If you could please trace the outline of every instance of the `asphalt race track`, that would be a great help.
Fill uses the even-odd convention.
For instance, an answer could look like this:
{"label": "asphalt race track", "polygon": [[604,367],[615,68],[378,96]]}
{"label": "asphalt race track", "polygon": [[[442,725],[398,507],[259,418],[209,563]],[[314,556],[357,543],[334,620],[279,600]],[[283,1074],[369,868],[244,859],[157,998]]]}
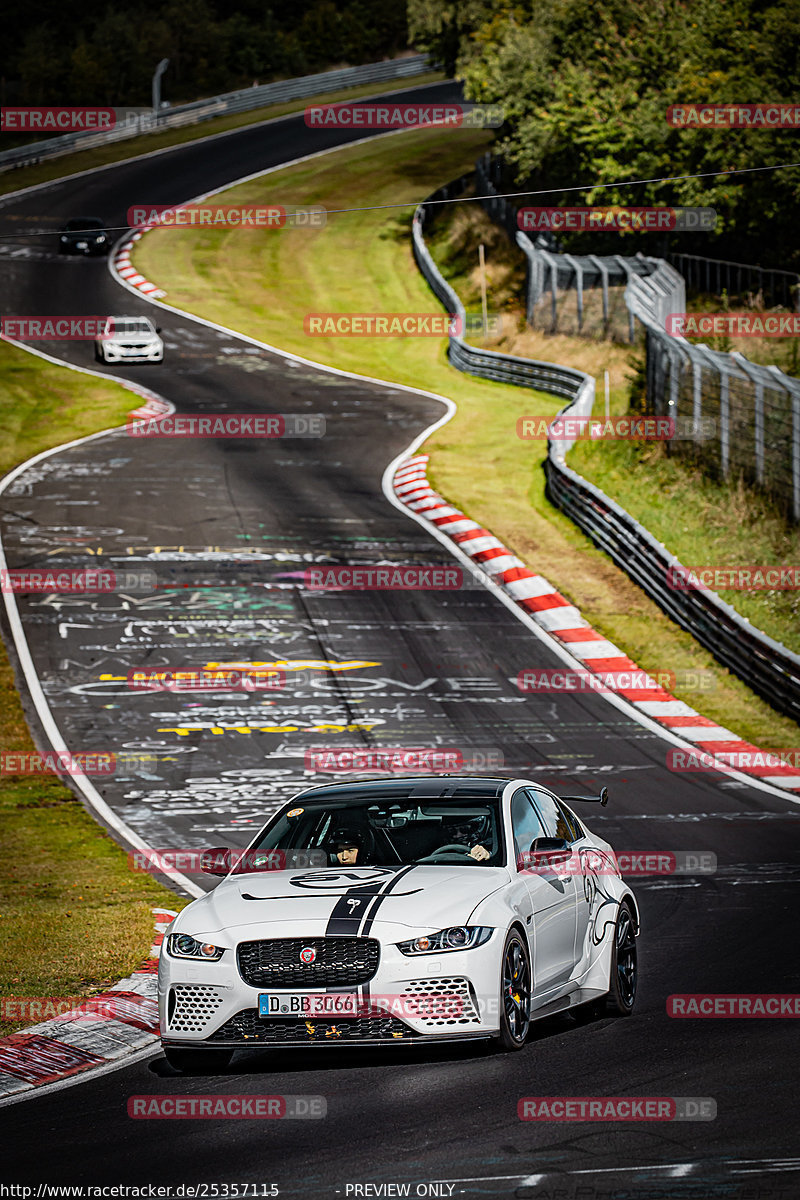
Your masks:
{"label": "asphalt race track", "polygon": [[[133,200],[173,204],[255,172],[361,135],[309,130],[299,116],[102,170],[0,201],[0,235],[16,235],[0,252],[5,312],[17,314],[147,313],[165,328],[164,365],[97,367],[151,387],[183,412],[323,414],[324,438],[236,440],[136,439],[122,431],[81,443],[24,472],[0,497],[3,539],[10,567],[97,565],[155,571],[156,593],[18,598],[26,635],[51,710],[69,748],[138,756],[129,769],[96,783],[105,801],[128,827],[156,848],[245,844],[273,809],[300,787],[331,778],[305,771],[305,751],[318,746],[453,746],[480,765],[502,754],[503,775],[528,774],[566,794],[610,787],[609,808],[586,810],[587,821],[619,850],[713,851],[717,874],[633,880],[643,919],[640,994],[632,1019],[580,1025],[569,1015],[539,1023],[523,1053],[503,1057],[483,1046],[239,1053],[225,1076],[179,1077],[156,1051],[113,1072],[2,1109],[4,1178],[7,1183],[178,1184],[276,1184],[282,1195],[353,1196],[352,1184],[441,1182],[440,1194],[605,1198],[790,1199],[800,1185],[800,1159],[794,1158],[796,1041],[791,1020],[672,1020],[665,1013],[670,993],[798,992],[796,898],[800,807],[788,797],[725,777],[675,775],[664,765],[669,743],[597,695],[522,695],[513,682],[521,668],[559,666],[562,660],[480,585],[455,591],[315,592],[301,586],[303,570],[316,562],[450,562],[444,548],[388,502],[380,487],[384,470],[444,409],[434,398],[320,371],[153,307],[115,284],[103,260],[60,259],[53,240],[23,236],[87,211],[118,227]],[[597,1126],[519,1122],[516,1102],[524,1095],[712,1097],[718,1114],[712,1122]],[[129,1095],[213,1093],[324,1096],[327,1119],[301,1121],[134,1121],[126,1114]],[[198,670],[209,664],[283,661],[293,662],[281,691],[193,695],[132,691],[125,678],[133,668]],[[90,344],[63,342],[46,348],[68,362],[93,366]],[[407,99],[452,99],[454,84],[407,91]]]}

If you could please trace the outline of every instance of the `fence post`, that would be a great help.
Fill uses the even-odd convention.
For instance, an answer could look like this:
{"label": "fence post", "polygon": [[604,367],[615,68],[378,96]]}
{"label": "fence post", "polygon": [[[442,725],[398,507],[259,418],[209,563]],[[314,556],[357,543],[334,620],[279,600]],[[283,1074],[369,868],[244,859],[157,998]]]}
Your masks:
{"label": "fence post", "polygon": [[573,256],[565,254],[563,259],[571,266],[575,273],[576,281],[576,294],[578,321],[578,331],[581,332],[583,325],[583,313],[584,309],[583,300],[583,274],[581,266]]}
{"label": "fence post", "polygon": [[558,321],[557,300],[558,281],[557,270],[557,261],[555,257],[546,251],[540,249],[539,253],[544,261],[550,269],[551,281],[551,333],[557,332]]}
{"label": "fence post", "polygon": [[721,469],[723,477],[727,478],[729,468],[730,446],[730,416],[729,393],[729,377],[727,372],[718,368],[720,372],[720,451]]}
{"label": "fence post", "polygon": [[702,363],[696,356],[692,355],[693,385],[693,439],[696,443],[701,440],[702,400]]}
{"label": "fence post", "polygon": [[600,273],[602,290],[603,332],[604,337],[608,336],[610,319],[609,308],[609,297],[608,270],[606,266],[598,256],[594,255],[589,255],[589,260],[593,263]]}

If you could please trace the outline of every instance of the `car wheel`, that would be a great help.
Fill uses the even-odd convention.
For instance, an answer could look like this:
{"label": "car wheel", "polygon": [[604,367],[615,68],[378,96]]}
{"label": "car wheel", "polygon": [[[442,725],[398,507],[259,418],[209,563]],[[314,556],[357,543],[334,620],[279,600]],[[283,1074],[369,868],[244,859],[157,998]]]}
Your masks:
{"label": "car wheel", "polygon": [[163,1053],[168,1063],[172,1068],[187,1074],[199,1074],[212,1073],[223,1070],[228,1067],[232,1059],[234,1051],[226,1049],[203,1049],[168,1047],[163,1047]]}
{"label": "car wheel", "polygon": [[532,985],[529,953],[522,935],[513,929],[507,937],[502,958],[500,996],[500,1031],[494,1040],[499,1048],[505,1051],[517,1051],[523,1048],[530,1026],[530,1020]]}
{"label": "car wheel", "polygon": [[631,906],[627,900],[623,900],[620,905],[614,932],[614,943],[611,956],[610,979],[609,991],[605,1003],[606,1015],[623,1017],[631,1015],[635,1002],[638,979],[638,969],[635,922]]}

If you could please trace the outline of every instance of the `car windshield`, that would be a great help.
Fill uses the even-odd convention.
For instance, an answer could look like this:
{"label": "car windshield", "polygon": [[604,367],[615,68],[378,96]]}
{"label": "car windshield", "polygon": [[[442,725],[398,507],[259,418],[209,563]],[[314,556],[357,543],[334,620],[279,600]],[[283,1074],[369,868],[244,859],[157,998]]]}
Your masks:
{"label": "car windshield", "polygon": [[96,218],[78,218],[67,222],[65,228],[68,232],[97,231],[103,228],[102,222]]}
{"label": "car windshield", "polygon": [[153,330],[150,324],[146,319],[140,318],[112,318],[109,324],[110,331],[115,334],[130,335],[132,334],[141,335],[153,334]]}
{"label": "car windshield", "polygon": [[453,798],[408,800],[357,797],[301,801],[277,819],[249,852],[243,854],[234,868],[236,874],[298,866],[376,866],[427,865],[504,866],[505,854],[501,832],[498,798]]}

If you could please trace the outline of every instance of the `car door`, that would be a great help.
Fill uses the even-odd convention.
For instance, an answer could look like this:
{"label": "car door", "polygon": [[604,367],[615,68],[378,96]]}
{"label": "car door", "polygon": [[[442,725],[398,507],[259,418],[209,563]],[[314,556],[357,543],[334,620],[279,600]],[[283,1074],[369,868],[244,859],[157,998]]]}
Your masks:
{"label": "car door", "polygon": [[549,834],[528,790],[520,788],[511,800],[511,818],[517,872],[530,894],[534,913],[534,956],[533,971],[537,999],[544,993],[553,991],[568,980],[573,970],[576,914],[576,888],[574,876],[568,873],[559,875],[557,867],[539,866],[533,871],[521,857],[529,852],[532,842],[539,837],[556,835]]}
{"label": "car door", "polygon": [[[567,839],[573,848],[575,864],[580,863],[580,871],[576,870],[576,924],[575,957],[577,965],[586,954],[588,933],[592,911],[592,905],[597,889],[593,866],[597,857],[587,852],[589,845],[584,829],[572,811],[559,800],[557,804],[571,835]],[[588,966],[588,958],[584,965]]]}
{"label": "car door", "polygon": [[573,855],[570,866],[575,887],[575,908],[576,916],[574,958],[576,967],[583,957],[590,914],[590,901],[594,890],[592,877],[583,873],[586,866],[585,857],[578,852],[585,841],[585,834],[577,819],[556,797],[544,790],[537,790],[532,794],[547,836],[562,838],[568,842],[573,849]]}

